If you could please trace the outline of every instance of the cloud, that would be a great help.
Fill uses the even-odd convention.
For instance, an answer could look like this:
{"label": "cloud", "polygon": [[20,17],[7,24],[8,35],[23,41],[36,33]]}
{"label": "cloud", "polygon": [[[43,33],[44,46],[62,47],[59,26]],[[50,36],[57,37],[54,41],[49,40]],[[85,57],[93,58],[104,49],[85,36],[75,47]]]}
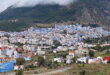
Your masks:
{"label": "cloud", "polygon": [[40,4],[44,4],[42,5],[47,4],[53,4],[66,5],[71,4],[69,3],[73,2],[77,0],[0,0],[0,12],[2,12],[7,9],[7,8],[11,6],[16,7],[27,7],[34,6]]}

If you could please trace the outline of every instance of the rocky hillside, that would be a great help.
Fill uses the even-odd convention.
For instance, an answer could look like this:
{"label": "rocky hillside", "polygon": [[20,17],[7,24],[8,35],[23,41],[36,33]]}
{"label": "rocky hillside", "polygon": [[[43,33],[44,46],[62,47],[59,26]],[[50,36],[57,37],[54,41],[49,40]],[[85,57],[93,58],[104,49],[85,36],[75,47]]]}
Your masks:
{"label": "rocky hillside", "polygon": [[[18,31],[22,29],[33,25],[37,23],[48,24],[53,23],[57,23],[55,22],[60,23],[67,22],[76,23],[87,24],[85,25],[91,24],[95,24],[108,28],[110,23],[110,0],[80,0],[67,6],[51,5],[38,5],[34,7],[30,7],[14,8],[11,7],[9,8],[5,11],[0,14],[0,29],[2,30],[13,31],[15,30]],[[13,21],[14,19],[14,23]],[[7,29],[8,26],[8,30]]]}

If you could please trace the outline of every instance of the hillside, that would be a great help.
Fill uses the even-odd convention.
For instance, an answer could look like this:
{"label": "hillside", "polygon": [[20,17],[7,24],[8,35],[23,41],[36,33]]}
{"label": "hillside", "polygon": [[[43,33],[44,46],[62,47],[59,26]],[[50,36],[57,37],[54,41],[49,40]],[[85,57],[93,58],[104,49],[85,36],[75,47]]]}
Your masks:
{"label": "hillside", "polygon": [[[108,0],[80,0],[67,6],[51,5],[38,5],[34,7],[30,7],[14,8],[11,7],[9,8],[5,11],[0,14],[0,29],[2,30],[11,31],[16,31],[23,30],[23,29],[38,23],[44,24],[59,23],[68,22],[75,23],[88,24],[86,25],[91,24],[97,24],[101,26],[106,27],[106,28],[109,27],[110,21],[109,23],[110,19],[110,6],[109,8],[110,1]],[[8,21],[10,20],[14,20],[12,19],[16,19],[19,20],[15,23],[11,22]],[[8,26],[8,30],[7,29]]]}

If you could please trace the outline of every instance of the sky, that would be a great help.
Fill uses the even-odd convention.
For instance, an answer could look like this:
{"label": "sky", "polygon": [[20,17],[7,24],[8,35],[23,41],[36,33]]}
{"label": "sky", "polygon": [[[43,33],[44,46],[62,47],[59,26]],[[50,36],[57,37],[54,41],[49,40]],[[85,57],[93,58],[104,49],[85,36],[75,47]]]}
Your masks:
{"label": "sky", "polygon": [[8,7],[12,6],[17,8],[18,7],[27,7],[34,6],[40,4],[44,4],[42,5],[47,4],[56,4],[63,5],[67,5],[77,0],[0,0],[0,12],[2,12],[8,8]]}

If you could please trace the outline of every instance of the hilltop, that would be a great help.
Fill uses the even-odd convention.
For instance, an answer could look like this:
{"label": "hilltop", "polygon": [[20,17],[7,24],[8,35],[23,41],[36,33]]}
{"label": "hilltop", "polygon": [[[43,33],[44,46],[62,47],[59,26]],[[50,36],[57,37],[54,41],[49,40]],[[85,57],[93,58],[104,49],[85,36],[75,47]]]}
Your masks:
{"label": "hilltop", "polygon": [[[110,23],[109,20],[110,22],[110,6],[109,8],[110,1],[108,0],[80,0],[76,2],[66,6],[54,5],[38,5],[34,7],[28,7],[14,8],[10,7],[5,11],[0,14],[0,30],[10,31],[16,31],[23,30],[28,27],[33,26],[35,26],[37,24],[43,24],[60,23],[65,23],[63,22],[69,23],[67,22],[72,23],[79,23],[87,25],[94,24],[108,28]],[[13,21],[14,19],[14,23]],[[8,26],[8,30],[7,29]],[[18,21],[15,21],[16,20]]]}

